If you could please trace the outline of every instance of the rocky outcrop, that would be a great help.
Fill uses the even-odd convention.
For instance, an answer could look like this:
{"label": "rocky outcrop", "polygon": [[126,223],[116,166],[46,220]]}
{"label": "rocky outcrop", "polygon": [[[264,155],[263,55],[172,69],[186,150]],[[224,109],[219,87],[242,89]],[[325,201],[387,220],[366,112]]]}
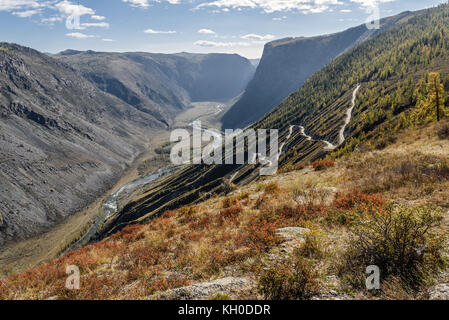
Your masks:
{"label": "rocky outcrop", "polygon": [[152,300],[201,300],[210,298],[218,294],[222,294],[231,296],[254,285],[253,282],[245,278],[226,277],[209,282],[200,283],[184,287],[178,288],[155,294],[148,298]]}
{"label": "rocky outcrop", "polygon": [[428,292],[429,296],[429,300],[449,300],[449,283],[444,283],[446,284],[439,284],[430,288],[429,288]]}

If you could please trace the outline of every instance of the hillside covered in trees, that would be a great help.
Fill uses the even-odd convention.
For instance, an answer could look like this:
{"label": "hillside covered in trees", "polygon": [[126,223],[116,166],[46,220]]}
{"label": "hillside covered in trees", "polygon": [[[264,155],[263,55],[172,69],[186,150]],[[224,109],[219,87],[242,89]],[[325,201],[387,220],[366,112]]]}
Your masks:
{"label": "hillside covered in trees", "polygon": [[[309,79],[303,87],[289,97],[279,106],[254,126],[258,128],[282,128],[296,123],[305,126],[305,131],[318,139],[336,140],[337,136],[334,128],[344,116],[344,110],[348,104],[338,102],[346,100],[345,95],[360,83],[362,85],[357,98],[352,120],[347,129],[346,135],[351,137],[342,150],[350,150],[361,140],[374,137],[378,142],[394,132],[435,118],[429,118],[418,111],[427,103],[429,91],[435,90],[429,82],[429,76],[443,85],[439,91],[449,91],[449,5],[442,5],[412,18],[406,23],[383,33],[336,59]],[[439,98],[442,108],[444,103],[449,104],[443,93]],[[433,77],[431,73],[439,73]]]}

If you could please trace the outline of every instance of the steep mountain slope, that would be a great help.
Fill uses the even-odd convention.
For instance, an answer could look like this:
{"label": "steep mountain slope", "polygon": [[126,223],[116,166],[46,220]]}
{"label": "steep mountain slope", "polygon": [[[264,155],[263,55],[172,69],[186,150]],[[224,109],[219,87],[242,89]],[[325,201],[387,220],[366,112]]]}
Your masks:
{"label": "steep mountain slope", "polygon": [[[333,151],[334,157],[353,150],[362,143],[370,145],[389,141],[389,135],[408,126],[408,120],[416,109],[423,93],[422,80],[431,71],[440,72],[447,91],[449,87],[449,27],[449,5],[443,5],[436,8],[421,12],[404,23],[379,35],[342,55],[310,78],[303,87],[293,94],[274,110],[255,124],[253,128],[277,128],[281,131],[279,140],[284,149],[279,161],[282,168],[286,168],[318,159]],[[111,233],[130,223],[146,221],[163,212],[186,204],[200,202],[215,193],[230,191],[230,183],[244,185],[259,178],[259,166],[249,165],[223,165],[209,166],[204,165],[187,167],[151,186],[139,196],[133,199],[103,229],[103,236]],[[330,144],[339,146],[342,127],[345,140],[339,149],[328,148]],[[348,120],[348,110],[352,111]]]}
{"label": "steep mountain slope", "polygon": [[405,21],[416,13],[405,12],[395,16],[382,19],[379,30],[370,30],[363,25],[334,34],[309,38],[288,38],[274,41],[266,44],[263,55],[254,77],[248,85],[242,97],[229,110],[223,117],[223,128],[242,128],[256,121],[279,104],[293,92],[302,86],[305,81],[314,73],[329,63],[332,59],[378,34],[395,26]]}
{"label": "steep mountain slope", "polygon": [[6,240],[27,237],[43,230],[69,214],[82,208],[105,190],[144,149],[152,132],[163,129],[165,125],[149,114],[142,112],[111,95],[104,93],[67,65],[37,51],[14,44],[0,43],[0,245]]}
{"label": "steep mountain slope", "polygon": [[190,102],[201,101],[226,101],[240,94],[254,74],[255,69],[249,60],[235,54],[192,54],[188,53],[170,54],[135,53],[108,53],[88,51],[84,52],[68,50],[55,55],[54,57],[69,64],[98,86],[101,90],[112,94],[141,111],[147,113],[168,124],[172,124],[172,120],[177,113],[190,106]]}

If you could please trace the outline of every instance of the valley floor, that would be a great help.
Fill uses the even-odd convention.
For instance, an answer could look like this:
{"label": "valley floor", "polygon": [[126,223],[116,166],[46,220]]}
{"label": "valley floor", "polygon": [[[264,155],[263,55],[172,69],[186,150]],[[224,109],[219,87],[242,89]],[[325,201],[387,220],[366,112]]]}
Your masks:
{"label": "valley floor", "polygon": [[[235,190],[225,197],[214,197],[203,203],[168,212],[148,224],[130,226],[104,240],[43,264],[24,273],[1,279],[0,298],[7,299],[260,299],[414,299],[448,298],[449,274],[444,270],[448,258],[446,234],[449,227],[449,138],[438,138],[435,125],[400,133],[382,151],[363,146],[353,153],[336,161],[326,160],[302,166]],[[360,279],[348,265],[349,249],[354,246],[354,228],[362,226],[368,217],[383,217],[392,203],[403,208],[420,208],[424,205],[441,213],[442,219],[432,227],[442,247],[433,246],[436,242],[429,242],[429,248],[437,248],[424,260],[432,269],[418,287],[411,289],[403,284],[400,278],[392,276],[382,280],[381,291],[372,292],[357,284]],[[71,291],[64,288],[66,277],[65,269],[67,265],[77,265],[82,273],[80,290]]]}

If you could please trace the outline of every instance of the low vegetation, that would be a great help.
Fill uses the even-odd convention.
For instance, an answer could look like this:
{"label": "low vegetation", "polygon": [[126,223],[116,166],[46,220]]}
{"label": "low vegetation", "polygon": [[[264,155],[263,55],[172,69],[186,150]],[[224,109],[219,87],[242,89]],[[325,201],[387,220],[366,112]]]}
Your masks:
{"label": "low vegetation", "polygon": [[[411,299],[423,296],[427,288],[437,281],[438,272],[445,270],[447,260],[445,249],[447,241],[443,236],[449,224],[447,213],[448,208],[449,172],[448,168],[449,140],[442,140],[435,134],[439,125],[432,125],[399,133],[396,140],[381,150],[359,151],[332,162],[325,170],[296,170],[274,176],[235,190],[223,197],[215,196],[205,202],[166,212],[149,223],[129,226],[100,242],[82,248],[23,273],[0,279],[0,295],[1,299],[42,299],[53,297],[60,299],[145,299],[156,293],[170,289],[230,276],[246,277],[255,285],[232,294],[218,292],[210,298],[281,299],[338,298],[342,299],[401,298]],[[377,265],[381,272],[381,289],[367,291],[364,286],[368,265]],[[81,275],[80,291],[65,289],[66,267],[71,265],[79,266]],[[309,231],[301,235],[281,236],[278,231],[287,226]]]}
{"label": "low vegetation", "polygon": [[367,266],[374,265],[378,267],[383,280],[388,281],[392,279],[397,279],[405,290],[417,290],[429,283],[440,269],[445,266],[445,260],[442,255],[446,239],[437,236],[434,231],[441,221],[442,217],[438,210],[425,207],[411,208],[390,206],[384,210],[373,211],[367,216],[362,218],[354,226],[353,233],[344,257],[340,272],[352,285],[360,288],[364,288],[366,275],[365,270]]}
{"label": "low vegetation", "polygon": [[295,257],[293,261],[288,264],[284,264],[279,266],[274,266],[262,272],[259,281],[259,290],[265,299],[276,300],[290,300],[307,299],[314,295],[318,292],[318,283],[317,279],[318,275],[313,264],[299,255]]}
{"label": "low vegetation", "polygon": [[318,171],[322,170],[326,170],[327,169],[335,166],[336,165],[335,161],[331,160],[322,160],[320,161],[316,161],[312,163],[312,167],[316,170]]}

